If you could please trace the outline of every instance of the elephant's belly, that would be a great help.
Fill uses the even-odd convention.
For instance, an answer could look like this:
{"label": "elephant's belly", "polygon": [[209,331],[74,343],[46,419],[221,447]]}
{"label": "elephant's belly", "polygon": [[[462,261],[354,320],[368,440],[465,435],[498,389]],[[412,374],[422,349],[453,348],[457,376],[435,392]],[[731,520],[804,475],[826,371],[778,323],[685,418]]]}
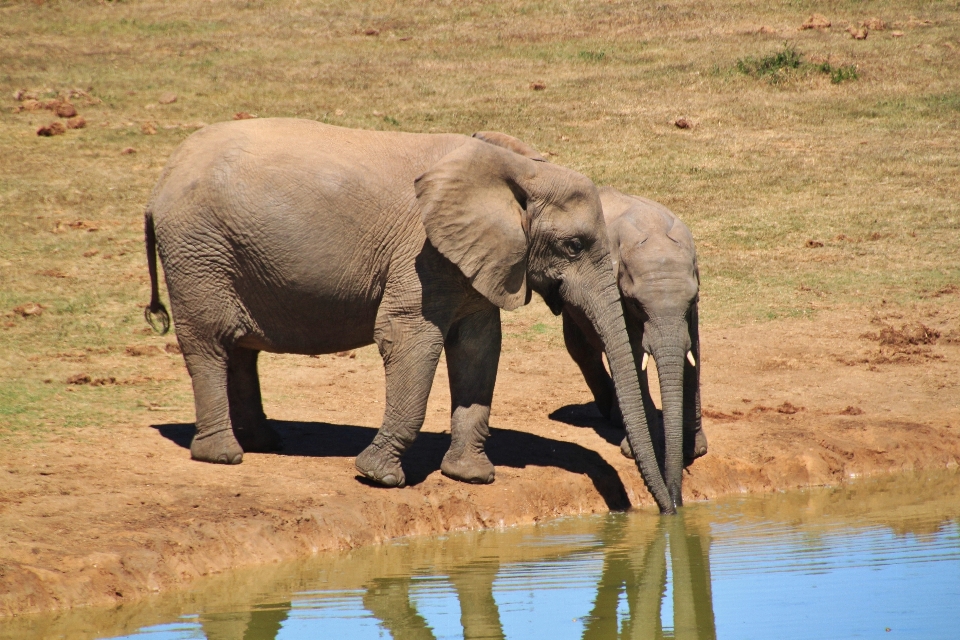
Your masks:
{"label": "elephant's belly", "polygon": [[303,295],[291,294],[285,304],[278,304],[269,310],[248,308],[254,328],[238,340],[239,346],[277,353],[293,353],[315,355],[344,351],[372,344],[378,304],[378,300],[350,301],[308,297]]}

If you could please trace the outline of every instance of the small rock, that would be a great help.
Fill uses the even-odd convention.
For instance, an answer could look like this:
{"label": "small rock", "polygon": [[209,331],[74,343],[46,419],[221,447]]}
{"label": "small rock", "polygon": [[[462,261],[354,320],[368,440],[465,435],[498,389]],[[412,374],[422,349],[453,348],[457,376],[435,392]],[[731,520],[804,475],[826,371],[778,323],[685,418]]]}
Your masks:
{"label": "small rock", "polygon": [[805,246],[808,248],[820,248],[824,246],[824,243],[820,241],[810,239],[806,241]]}
{"label": "small rock", "polygon": [[137,150],[132,147],[126,147],[128,148],[124,148],[121,152],[121,155],[128,155],[135,154]]}
{"label": "small rock", "polygon": [[680,117],[673,121],[673,123],[677,128],[682,129],[691,129],[694,127],[694,123],[684,117]]}
{"label": "small rock", "polygon": [[65,102],[58,105],[55,110],[57,116],[63,118],[72,118],[77,116],[77,111],[74,105],[68,102]]}
{"label": "small rock", "polygon": [[542,82],[533,82],[529,85],[532,90],[537,91],[541,91],[546,89],[547,85]]}
{"label": "small rock", "polygon": [[156,126],[150,122],[144,122],[141,127],[141,132],[146,135],[155,135],[157,132]]}
{"label": "small rock", "polygon": [[234,113],[233,120],[239,120],[254,119],[258,116],[256,116],[244,111],[240,112]]}
{"label": "small rock", "polygon": [[831,26],[831,22],[824,15],[815,13],[810,16],[799,28],[799,30],[817,29],[822,30],[829,29]]}
{"label": "small rock", "polygon": [[171,92],[167,92],[162,94],[158,100],[159,104],[171,104],[177,102],[178,97],[177,94]]}
{"label": "small rock", "polygon": [[41,127],[37,131],[37,135],[47,137],[60,135],[66,132],[66,128],[63,123],[56,121]]}
{"label": "small rock", "polygon": [[38,316],[42,315],[43,311],[46,307],[40,303],[28,302],[13,308],[14,313],[23,317]]}
{"label": "small rock", "polygon": [[83,117],[78,115],[67,120],[66,125],[67,129],[80,129],[86,127],[86,121]]}

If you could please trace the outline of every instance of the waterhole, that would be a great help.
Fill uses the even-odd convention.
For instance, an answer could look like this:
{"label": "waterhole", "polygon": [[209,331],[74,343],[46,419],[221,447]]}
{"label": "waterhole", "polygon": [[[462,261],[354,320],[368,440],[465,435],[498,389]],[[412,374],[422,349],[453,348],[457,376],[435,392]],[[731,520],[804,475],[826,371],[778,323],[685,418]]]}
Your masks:
{"label": "waterhole", "polygon": [[960,472],[863,479],[843,487],[728,499],[686,506],[677,517],[660,517],[648,511],[566,519],[535,526],[417,538],[209,578],[191,590],[109,610],[87,610],[0,622],[0,638],[134,638],[143,640],[347,638],[351,639],[530,638],[559,639],[670,638],[958,638],[960,627]]}

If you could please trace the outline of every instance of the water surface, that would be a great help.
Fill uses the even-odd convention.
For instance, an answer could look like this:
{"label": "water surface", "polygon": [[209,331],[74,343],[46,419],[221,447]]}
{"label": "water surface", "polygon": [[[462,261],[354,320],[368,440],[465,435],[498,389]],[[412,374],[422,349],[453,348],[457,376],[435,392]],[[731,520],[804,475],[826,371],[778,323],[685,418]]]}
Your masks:
{"label": "water surface", "polygon": [[960,473],[884,477],[858,482],[846,487],[721,500],[684,507],[680,516],[663,518],[647,511],[560,520],[545,525],[402,540],[398,542],[211,578],[189,591],[107,611],[87,610],[0,623],[0,637],[73,638],[129,637],[141,640],[351,638],[439,639],[444,638],[650,639],[665,638],[960,638]]}

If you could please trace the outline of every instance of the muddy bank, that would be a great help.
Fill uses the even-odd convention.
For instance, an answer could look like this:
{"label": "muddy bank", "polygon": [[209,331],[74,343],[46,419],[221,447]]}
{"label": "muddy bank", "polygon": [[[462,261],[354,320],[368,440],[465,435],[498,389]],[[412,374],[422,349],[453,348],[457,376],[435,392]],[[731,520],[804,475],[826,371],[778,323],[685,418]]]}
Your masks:
{"label": "muddy bank", "polygon": [[[374,488],[355,479],[353,458],[372,438],[382,410],[382,370],[374,350],[361,350],[352,357],[266,357],[262,367],[266,408],[285,440],[284,450],[278,455],[248,455],[238,468],[190,462],[191,405],[145,413],[142,424],[115,425],[39,443],[10,438],[0,457],[0,615],[7,616],[87,605],[112,605],[183,587],[201,576],[336,549],[374,544],[393,537],[530,523],[555,517],[653,505],[632,462],[619,455],[620,434],[596,416],[586,389],[556,336],[534,341],[508,326],[498,385],[489,450],[498,478],[491,486],[462,485],[439,475],[440,461],[448,443],[446,371],[440,369],[423,433],[404,461],[410,485],[402,490]],[[733,330],[704,331],[704,394],[710,453],[685,475],[684,493],[690,500],[845,482],[846,478],[901,470],[955,467],[960,459],[960,410],[956,402],[960,348],[948,341],[897,350],[870,338],[871,322],[863,316],[834,314],[816,322],[792,320]],[[947,332],[957,318],[944,313],[924,321]],[[170,370],[188,385],[186,376],[172,360]]]}

